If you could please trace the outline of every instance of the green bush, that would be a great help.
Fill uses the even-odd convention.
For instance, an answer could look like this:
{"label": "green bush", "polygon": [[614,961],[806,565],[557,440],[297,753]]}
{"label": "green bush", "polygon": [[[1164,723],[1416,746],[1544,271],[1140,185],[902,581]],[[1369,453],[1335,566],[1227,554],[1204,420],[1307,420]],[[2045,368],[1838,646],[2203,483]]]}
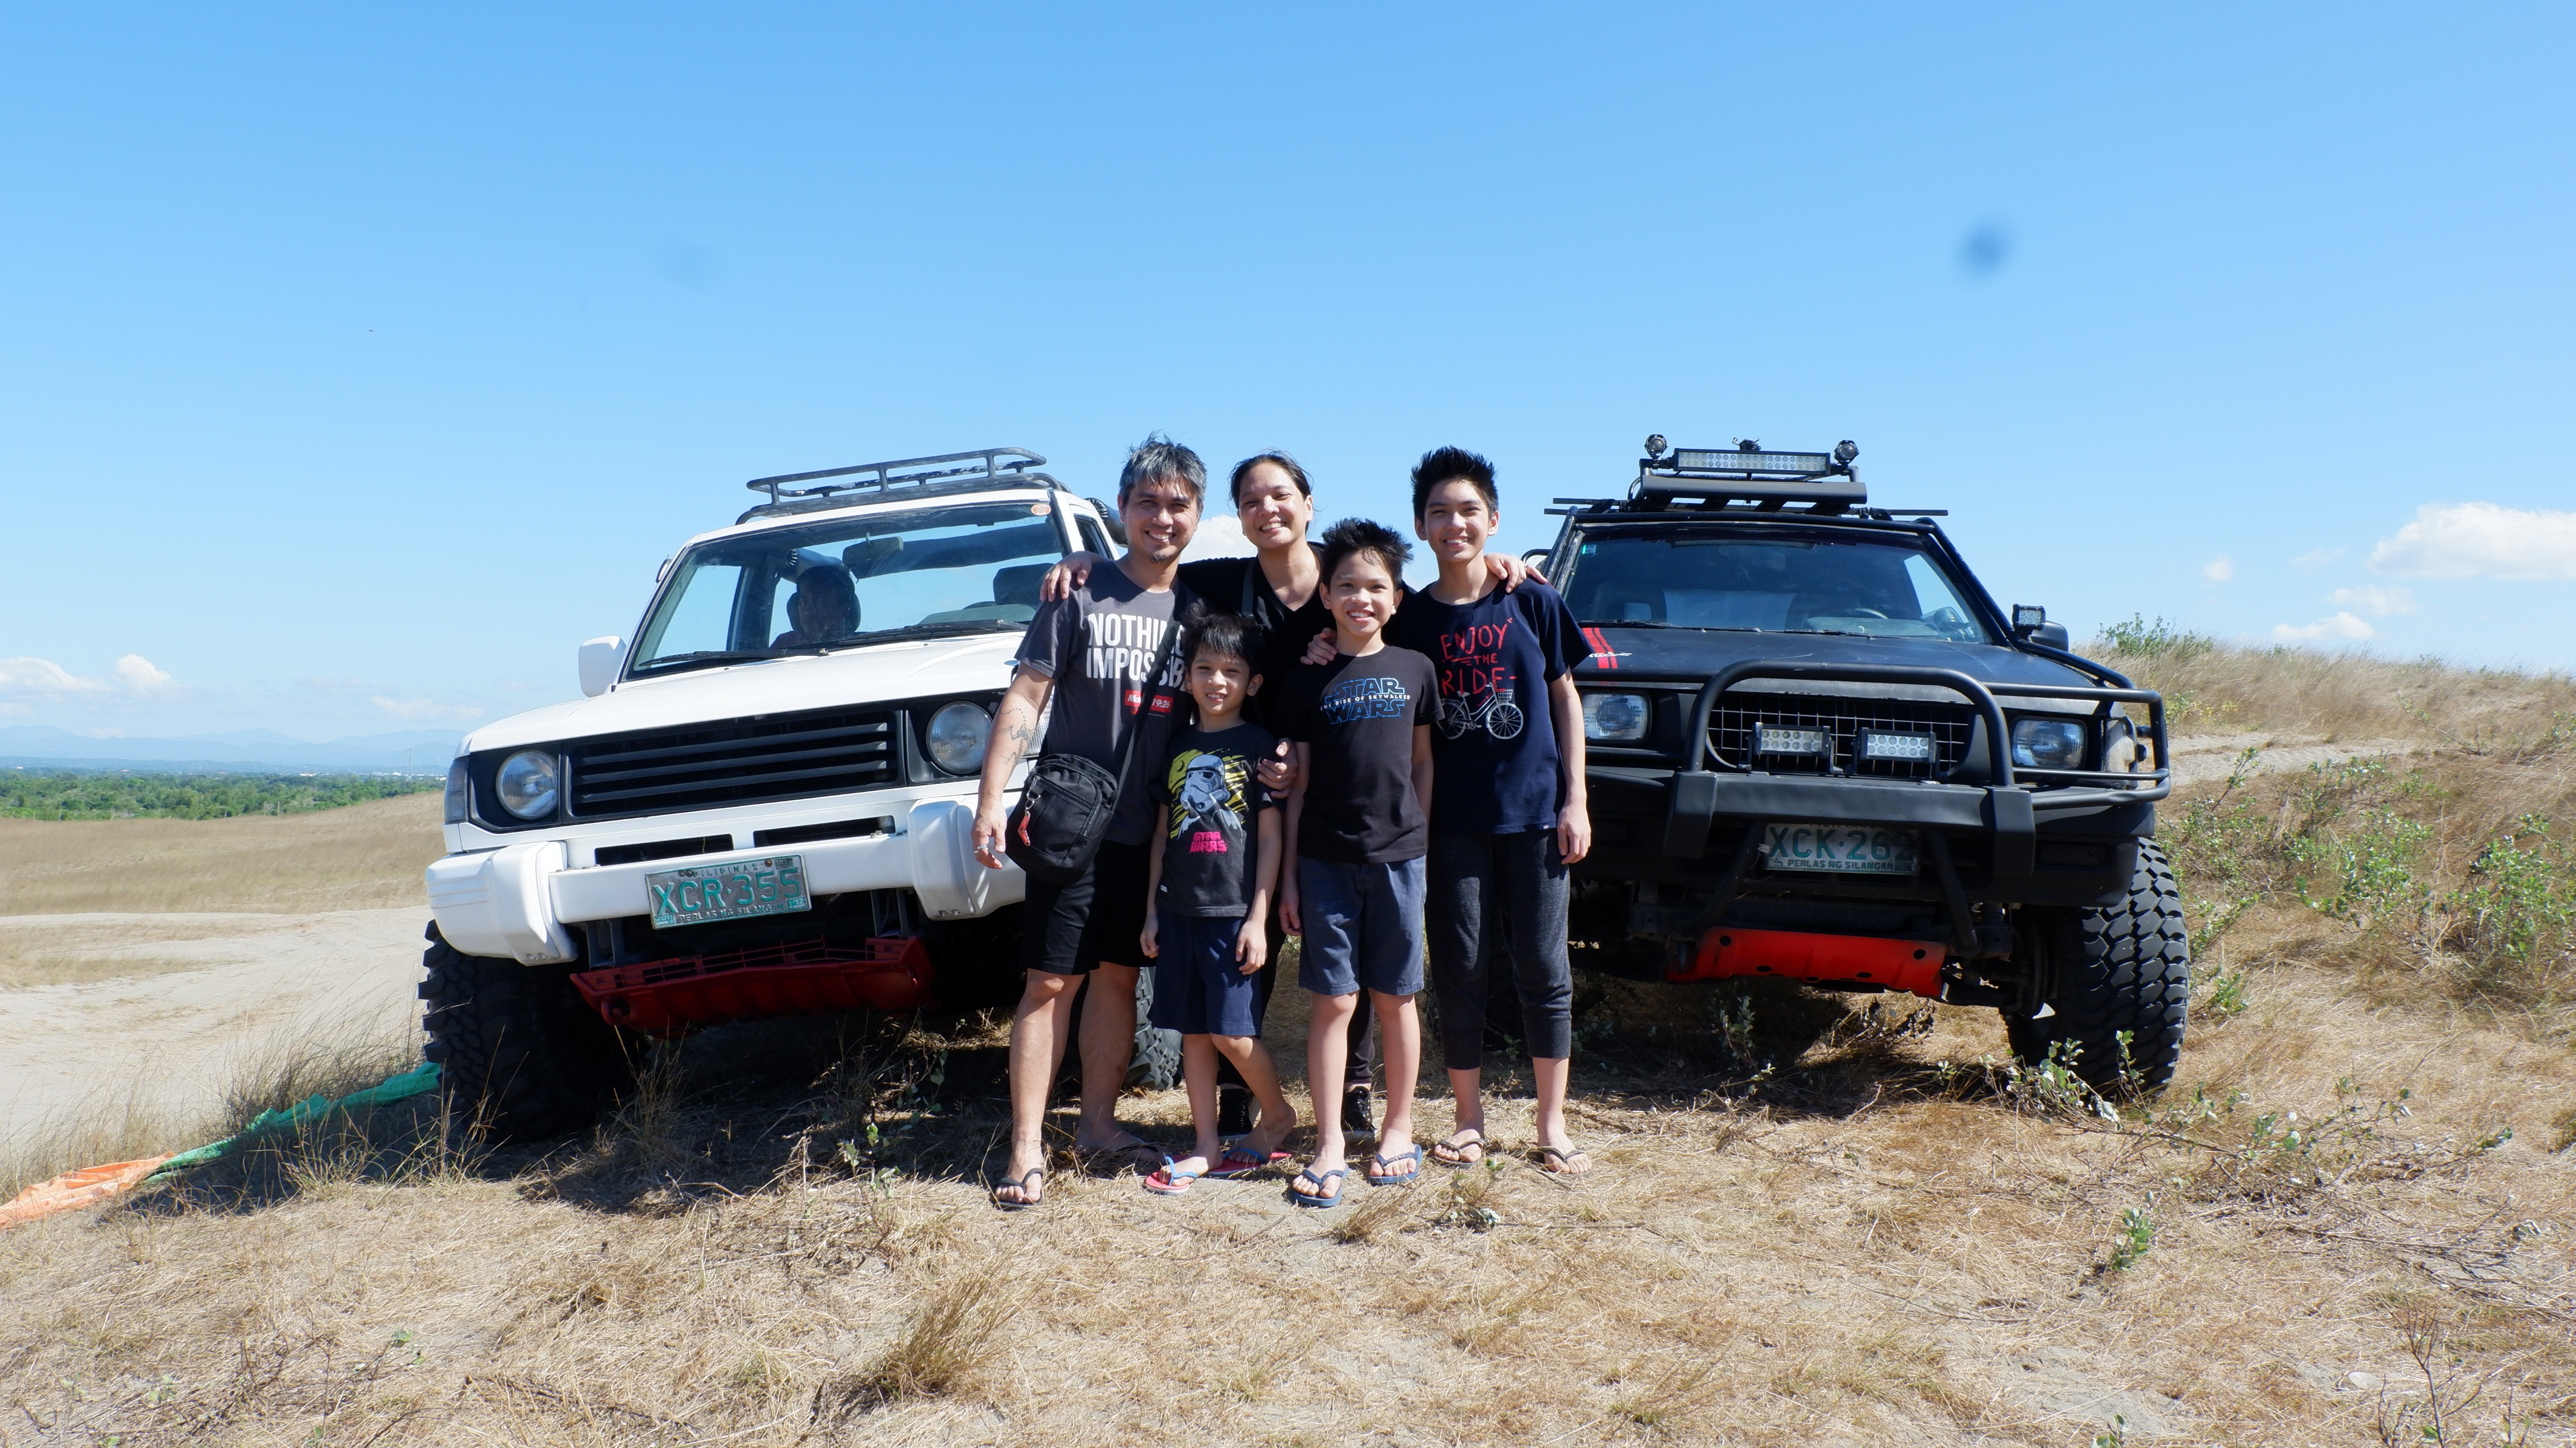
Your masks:
{"label": "green bush", "polygon": [[440,777],[344,774],[292,775],[95,772],[12,770],[0,775],[0,817],[52,820],[90,820],[145,817],[207,819],[308,812],[442,788]]}

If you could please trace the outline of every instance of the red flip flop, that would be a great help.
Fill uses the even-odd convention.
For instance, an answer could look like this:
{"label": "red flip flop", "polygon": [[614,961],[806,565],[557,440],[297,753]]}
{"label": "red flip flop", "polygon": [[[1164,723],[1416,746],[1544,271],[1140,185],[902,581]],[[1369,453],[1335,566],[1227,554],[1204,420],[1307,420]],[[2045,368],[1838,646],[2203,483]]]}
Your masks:
{"label": "red flip flop", "polygon": [[1245,1146],[1230,1147],[1222,1156],[1217,1166],[1203,1174],[1209,1180],[1230,1180],[1246,1178],[1266,1171],[1291,1158],[1291,1154],[1283,1150],[1273,1151],[1264,1156]]}

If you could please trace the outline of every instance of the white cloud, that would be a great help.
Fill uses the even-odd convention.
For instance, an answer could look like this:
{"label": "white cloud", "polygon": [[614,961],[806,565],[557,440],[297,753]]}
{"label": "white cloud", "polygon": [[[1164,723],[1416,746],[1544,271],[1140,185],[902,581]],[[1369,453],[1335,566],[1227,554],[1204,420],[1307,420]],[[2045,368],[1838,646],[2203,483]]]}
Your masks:
{"label": "white cloud", "polygon": [[482,718],[486,711],[479,706],[442,703],[427,699],[398,699],[379,694],[369,701],[388,716],[409,721],[432,721],[443,720],[470,721]]}
{"label": "white cloud", "polygon": [[2339,588],[2327,596],[2330,603],[2376,616],[2411,614],[2417,607],[2411,591],[2401,586],[2362,586]]}
{"label": "white cloud", "polygon": [[75,675],[49,660],[31,657],[0,658],[0,693],[43,696],[48,698],[108,692],[111,687],[103,681]]}
{"label": "white cloud", "polygon": [[2312,573],[2341,557],[2347,550],[2341,547],[2313,549],[2291,560],[2293,566],[2304,572]]}
{"label": "white cloud", "polygon": [[2576,580],[2576,512],[2513,509],[2486,502],[2423,505],[2414,519],[2375,546],[2368,562],[2373,569],[2403,575],[2435,577],[2480,577],[2521,580]]}
{"label": "white cloud", "polygon": [[1238,557],[1254,555],[1256,551],[1244,536],[1239,518],[1230,513],[1204,515],[1183,557],[1187,560],[1216,557]]}
{"label": "white cloud", "polygon": [[2347,610],[2306,625],[2275,624],[2273,631],[2274,640],[2286,643],[2323,641],[2327,640],[2362,641],[2376,637],[2376,630],[2370,623]]}
{"label": "white cloud", "polygon": [[26,705],[12,702],[0,701],[0,717],[26,716],[33,713],[32,707]]}
{"label": "white cloud", "polygon": [[161,697],[185,692],[173,681],[172,676],[138,654],[128,654],[118,658],[114,665],[115,672],[131,692],[148,697]]}
{"label": "white cloud", "polygon": [[2202,578],[2209,583],[2224,583],[2232,580],[2236,575],[2236,566],[2231,556],[2222,554],[2210,560],[2199,571]]}

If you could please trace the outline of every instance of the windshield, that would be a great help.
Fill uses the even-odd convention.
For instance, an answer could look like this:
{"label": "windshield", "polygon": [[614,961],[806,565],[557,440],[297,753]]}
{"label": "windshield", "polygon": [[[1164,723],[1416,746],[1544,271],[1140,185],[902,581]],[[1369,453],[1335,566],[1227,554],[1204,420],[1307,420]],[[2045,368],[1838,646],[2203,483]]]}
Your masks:
{"label": "windshield", "polygon": [[1020,502],[872,514],[719,541],[688,550],[675,565],[674,578],[639,637],[632,667],[634,673],[813,652],[926,634],[1018,630],[1034,615],[1041,578],[1067,550],[1049,504]]}
{"label": "windshield", "polygon": [[1882,538],[1831,539],[1708,533],[1659,528],[1630,534],[1585,531],[1561,587],[1575,614],[1586,625],[1637,625],[1993,642],[1989,633],[1933,555],[1905,540]]}

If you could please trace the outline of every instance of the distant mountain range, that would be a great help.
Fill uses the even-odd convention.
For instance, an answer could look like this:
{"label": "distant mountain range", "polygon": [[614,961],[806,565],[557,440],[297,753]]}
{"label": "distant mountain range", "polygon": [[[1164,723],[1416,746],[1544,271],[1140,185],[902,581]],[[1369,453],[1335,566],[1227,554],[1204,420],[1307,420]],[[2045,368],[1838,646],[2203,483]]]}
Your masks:
{"label": "distant mountain range", "polygon": [[456,731],[422,730],[342,738],[317,744],[270,730],[249,730],[176,738],[105,738],[86,736],[50,726],[0,726],[0,767],[115,768],[300,772],[408,770],[421,773],[443,773],[461,738]]}

